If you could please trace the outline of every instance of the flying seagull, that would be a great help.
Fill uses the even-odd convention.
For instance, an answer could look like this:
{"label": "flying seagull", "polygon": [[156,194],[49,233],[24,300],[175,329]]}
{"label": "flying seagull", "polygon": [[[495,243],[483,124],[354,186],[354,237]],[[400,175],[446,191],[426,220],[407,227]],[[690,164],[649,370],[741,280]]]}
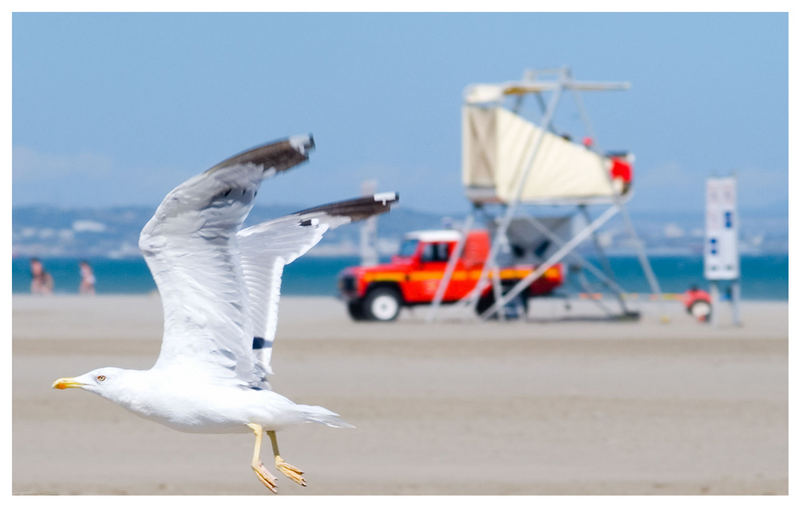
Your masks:
{"label": "flying seagull", "polygon": [[276,469],[304,487],[303,471],[281,459],[275,432],[294,424],[314,422],[333,427],[352,427],[337,414],[323,407],[298,404],[271,390],[268,380],[272,347],[276,329],[282,269],[317,244],[328,229],[387,211],[397,200],[397,194],[389,192],[316,207],[241,230],[262,181],[307,160],[315,141],[309,134],[263,145],[232,157],[186,181],[168,193],[140,234],[139,244],[162,298],[164,330],[160,355],[150,370],[131,370],[109,367],[97,369],[73,378],[60,378],[51,385],[56,389],[79,388],[93,392],[144,417],[181,431],[208,433],[254,432],[255,444],[251,465],[261,483],[276,493],[276,479],[261,462],[260,455],[263,432],[270,436]]}

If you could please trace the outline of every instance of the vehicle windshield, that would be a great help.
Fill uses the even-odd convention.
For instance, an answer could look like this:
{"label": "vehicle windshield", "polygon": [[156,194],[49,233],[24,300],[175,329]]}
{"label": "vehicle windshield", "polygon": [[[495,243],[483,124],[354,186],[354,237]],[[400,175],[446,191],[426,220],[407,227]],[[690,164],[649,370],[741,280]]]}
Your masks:
{"label": "vehicle windshield", "polygon": [[402,243],[399,250],[397,255],[403,257],[410,257],[414,255],[417,249],[419,243],[419,239],[405,239]]}

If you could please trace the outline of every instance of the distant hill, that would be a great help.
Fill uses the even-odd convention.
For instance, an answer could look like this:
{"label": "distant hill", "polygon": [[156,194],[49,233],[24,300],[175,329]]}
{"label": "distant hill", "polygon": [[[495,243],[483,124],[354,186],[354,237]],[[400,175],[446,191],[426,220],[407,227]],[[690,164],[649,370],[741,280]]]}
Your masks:
{"label": "distant hill", "polygon": [[[60,208],[48,206],[17,206],[12,209],[12,246],[14,256],[65,257],[107,257],[114,258],[135,257],[140,255],[137,244],[139,232],[154,212],[153,207],[131,206],[100,208]],[[703,216],[695,213],[661,213],[631,212],[634,224],[649,253],[667,255],[701,255],[703,246]],[[788,216],[743,211],[740,242],[742,254],[788,253]],[[380,216],[378,223],[379,249],[382,256],[394,253],[403,234],[411,230],[441,228],[447,223],[458,225],[463,218],[405,208],[401,201],[391,212]],[[310,255],[358,255],[359,227],[354,225],[339,228],[330,232],[317,247],[310,251]],[[634,252],[621,219],[616,218],[599,231],[599,239],[611,254],[628,255]],[[306,208],[302,205],[255,206],[246,223],[250,225]],[[593,244],[589,240],[582,248],[588,252]]]}
{"label": "distant hill", "polygon": [[[12,209],[12,240],[14,256],[64,257],[103,257],[120,258],[140,255],[137,244],[139,233],[154,211],[152,207],[136,206],[101,208],[75,208],[67,209],[45,206],[19,206]],[[442,219],[440,215],[397,207],[388,214],[380,215],[378,225],[379,247],[384,255],[393,253],[401,236],[409,230],[441,227]],[[358,254],[359,228],[355,225],[342,227],[329,232],[323,241],[310,252],[316,255],[354,255]],[[245,225],[251,225],[303,209],[308,206],[273,205],[254,207]]]}

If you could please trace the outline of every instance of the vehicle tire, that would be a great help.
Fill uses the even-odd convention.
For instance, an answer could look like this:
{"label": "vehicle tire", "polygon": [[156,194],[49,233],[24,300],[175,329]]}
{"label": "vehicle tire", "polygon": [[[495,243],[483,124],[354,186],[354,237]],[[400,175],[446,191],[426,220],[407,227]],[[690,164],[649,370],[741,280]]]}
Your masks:
{"label": "vehicle tire", "polygon": [[396,290],[386,287],[379,287],[369,292],[363,302],[363,311],[366,318],[373,321],[388,322],[395,320],[398,316],[402,305],[401,297]]}
{"label": "vehicle tire", "polygon": [[352,320],[357,321],[362,321],[366,320],[363,308],[363,300],[355,300],[347,303],[347,309],[348,313]]}
{"label": "vehicle tire", "polygon": [[[479,317],[494,304],[495,299],[493,293],[489,292],[489,293],[480,297],[475,308],[475,312]],[[488,319],[497,319],[499,314],[495,313]]]}
{"label": "vehicle tire", "polygon": [[705,300],[697,300],[692,303],[688,310],[691,315],[698,320],[708,322],[710,319],[712,308],[710,302]]}
{"label": "vehicle tire", "polygon": [[[520,295],[505,305],[506,313],[506,319],[512,320],[527,317],[528,307],[528,298]],[[476,314],[480,316],[494,304],[495,300],[493,292],[490,292],[479,299],[475,309]],[[488,319],[493,320],[498,319],[498,313],[496,312]],[[516,305],[520,302],[520,308]],[[517,311],[518,307],[521,311]]]}

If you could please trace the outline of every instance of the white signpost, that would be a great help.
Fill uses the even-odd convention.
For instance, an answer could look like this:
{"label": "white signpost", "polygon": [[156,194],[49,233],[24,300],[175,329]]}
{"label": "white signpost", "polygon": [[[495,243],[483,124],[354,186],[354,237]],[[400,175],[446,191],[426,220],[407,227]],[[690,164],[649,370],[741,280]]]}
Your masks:
{"label": "white signpost", "polygon": [[734,324],[739,325],[740,267],[738,249],[738,225],[739,219],[736,207],[736,177],[726,177],[724,178],[708,178],[706,186],[706,228],[704,254],[704,276],[711,284],[712,309],[711,318],[712,324],[716,326],[719,306],[719,281],[729,281]]}

